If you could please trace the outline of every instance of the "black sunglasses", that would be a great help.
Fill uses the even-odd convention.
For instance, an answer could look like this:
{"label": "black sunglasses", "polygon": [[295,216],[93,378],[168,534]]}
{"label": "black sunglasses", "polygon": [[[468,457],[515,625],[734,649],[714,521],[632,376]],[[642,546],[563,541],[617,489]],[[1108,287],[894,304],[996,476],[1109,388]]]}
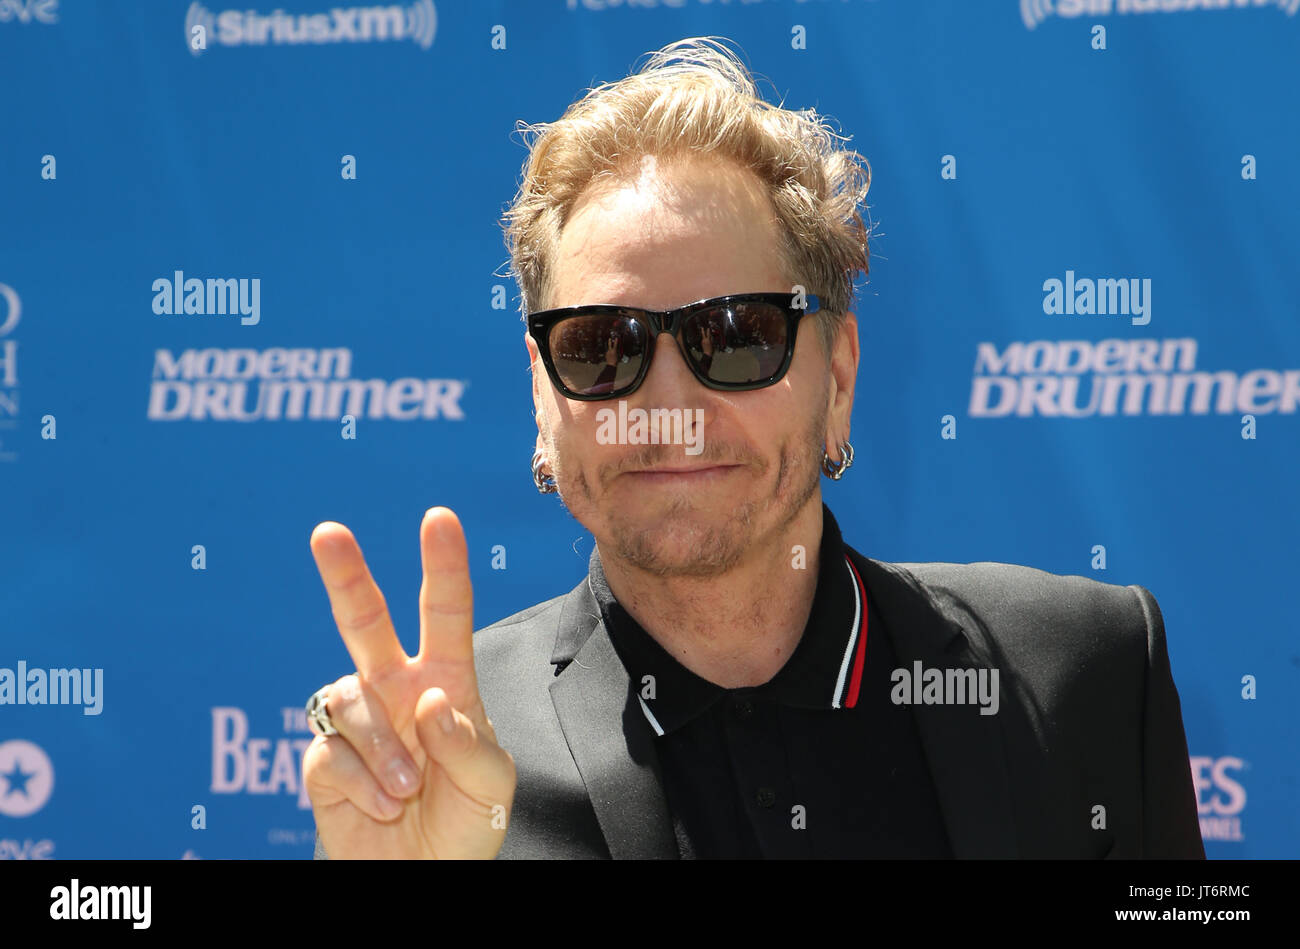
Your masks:
{"label": "black sunglasses", "polygon": [[821,309],[817,295],[769,292],[731,295],[698,301],[669,311],[654,311],[612,304],[595,304],[539,311],[528,316],[528,330],[537,345],[551,382],[569,399],[589,401],[617,398],[635,392],[647,375],[658,334],[672,334],[694,376],[708,388],[728,391],[751,390],[773,385],[785,375],[792,360],[799,320]]}

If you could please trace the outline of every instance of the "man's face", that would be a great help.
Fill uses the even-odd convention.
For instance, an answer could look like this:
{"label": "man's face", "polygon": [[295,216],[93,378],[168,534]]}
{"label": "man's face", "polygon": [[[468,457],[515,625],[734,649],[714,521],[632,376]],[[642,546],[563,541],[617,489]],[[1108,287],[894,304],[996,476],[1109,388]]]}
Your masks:
{"label": "man's face", "polygon": [[[706,388],[692,375],[674,339],[660,335],[643,385],[626,398],[627,409],[680,409],[687,429],[682,444],[602,444],[598,436],[601,409],[618,411],[618,400],[586,402],[567,399],[551,385],[531,337],[527,337],[541,445],[569,512],[593,534],[604,554],[661,577],[719,575],[778,534],[810,502],[820,503],[819,478],[829,402],[828,371],[813,316],[802,320],[791,368],[778,384],[753,391],[723,392]],[[759,181],[741,169],[721,162],[668,163],[645,158],[635,183],[594,185],[580,197],[562,233],[549,308],[609,302],[663,311],[702,299],[744,292],[790,292],[795,282],[780,267],[776,220]]]}

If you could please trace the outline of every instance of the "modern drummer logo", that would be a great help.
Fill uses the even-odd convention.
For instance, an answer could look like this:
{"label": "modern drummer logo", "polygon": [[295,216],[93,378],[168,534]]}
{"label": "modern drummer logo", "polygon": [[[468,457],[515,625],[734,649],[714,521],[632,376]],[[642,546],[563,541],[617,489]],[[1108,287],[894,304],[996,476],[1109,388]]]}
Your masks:
{"label": "modern drummer logo", "polygon": [[352,350],[345,348],[275,348],[260,350],[248,348],[188,349],[177,353],[167,349],[156,349],[147,415],[151,421],[231,421],[235,422],[367,419],[406,421],[440,419],[465,420],[461,402],[468,380],[404,378],[393,379],[352,379]]}
{"label": "modern drummer logo", "polygon": [[299,809],[309,809],[311,805],[302,778],[302,757],[312,738],[303,708],[281,708],[277,717],[280,734],[270,737],[254,737],[251,733],[248,714],[238,707],[212,707],[212,763],[211,792],[218,794],[284,795],[296,797]]}

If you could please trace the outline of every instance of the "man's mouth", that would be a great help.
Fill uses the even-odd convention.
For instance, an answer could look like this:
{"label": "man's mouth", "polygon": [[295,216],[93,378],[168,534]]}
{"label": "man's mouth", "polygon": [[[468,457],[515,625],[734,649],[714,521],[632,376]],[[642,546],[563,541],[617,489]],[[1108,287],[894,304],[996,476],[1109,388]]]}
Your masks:
{"label": "man's mouth", "polygon": [[695,483],[707,483],[724,478],[732,473],[740,470],[740,465],[708,465],[706,466],[667,466],[625,472],[639,482],[647,484]]}

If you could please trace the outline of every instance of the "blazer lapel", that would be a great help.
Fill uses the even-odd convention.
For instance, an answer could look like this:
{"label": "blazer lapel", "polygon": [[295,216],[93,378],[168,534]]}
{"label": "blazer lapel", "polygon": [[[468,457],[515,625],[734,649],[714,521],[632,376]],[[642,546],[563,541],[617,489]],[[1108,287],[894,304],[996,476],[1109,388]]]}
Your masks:
{"label": "blazer lapel", "polygon": [[613,859],[678,859],[679,852],[660,777],[653,733],[637,707],[629,678],[611,642],[586,577],[566,598],[551,662],[560,668],[549,690],[564,736],[580,773]]}
{"label": "blazer lapel", "polygon": [[[976,706],[912,705],[955,857],[961,858],[1015,858],[1018,854],[1002,717],[1015,711],[1008,697],[1008,670],[1001,670],[999,677],[999,714],[982,715]],[[910,670],[918,658],[925,669],[993,668],[977,624],[965,613],[900,566],[860,556],[855,556],[871,599],[890,632],[900,666]]]}

